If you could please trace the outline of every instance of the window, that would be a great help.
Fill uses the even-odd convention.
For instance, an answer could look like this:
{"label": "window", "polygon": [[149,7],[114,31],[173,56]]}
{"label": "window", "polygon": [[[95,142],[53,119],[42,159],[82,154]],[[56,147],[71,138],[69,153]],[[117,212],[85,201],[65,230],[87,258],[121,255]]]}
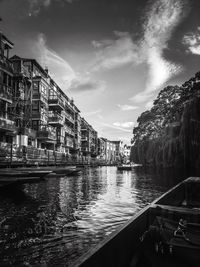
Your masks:
{"label": "window", "polygon": [[38,130],[39,126],[39,121],[32,121],[32,128],[36,130]]}
{"label": "window", "polygon": [[8,84],[11,88],[12,84],[12,78],[9,74],[8,79]]}
{"label": "window", "polygon": [[3,84],[7,84],[7,75],[4,71],[3,74]]}

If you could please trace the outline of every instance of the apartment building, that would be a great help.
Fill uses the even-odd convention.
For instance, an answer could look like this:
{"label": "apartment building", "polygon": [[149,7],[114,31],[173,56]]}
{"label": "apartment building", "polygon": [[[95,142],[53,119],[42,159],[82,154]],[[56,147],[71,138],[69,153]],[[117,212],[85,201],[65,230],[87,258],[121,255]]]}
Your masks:
{"label": "apartment building", "polygon": [[109,140],[106,140],[106,161],[108,164],[112,164],[116,162],[116,146],[114,142]]}
{"label": "apartment building", "polygon": [[98,153],[98,140],[97,133],[89,123],[83,118],[81,118],[81,146],[82,158],[87,161],[90,162],[96,158]]}
{"label": "apartment building", "polygon": [[[68,154],[77,152],[80,148],[80,116],[78,115],[80,112],[72,100],[67,97],[67,96],[50,76],[47,69],[43,69],[39,63],[36,60],[32,59],[21,58],[17,56],[11,57],[11,59],[15,68],[15,73],[21,73],[23,72],[25,77],[24,82],[31,81],[31,85],[30,87],[23,85],[26,90],[23,96],[31,108],[29,112],[24,112],[30,117],[26,119],[26,124],[37,132],[35,143],[36,147],[41,149],[54,150]],[[21,85],[21,76],[17,75],[16,80],[17,92],[21,91],[20,87]],[[28,144],[34,144],[33,140]]]}
{"label": "apartment building", "polygon": [[13,103],[12,95],[13,87],[13,68],[12,64],[9,59],[9,51],[13,48],[13,44],[5,35],[0,32],[0,142],[2,142],[11,143],[12,139],[12,136],[16,136],[17,132],[17,130],[16,125],[11,113],[10,112],[9,106]]}
{"label": "apartment building", "polygon": [[80,158],[81,158],[81,120],[80,111],[74,104],[75,112],[75,134],[74,145],[74,149],[75,153],[74,153],[77,160]]}
{"label": "apartment building", "polygon": [[124,153],[124,146],[122,141],[120,140],[116,141],[113,141],[114,145],[115,143],[116,149],[116,162],[121,163],[123,161]]}
{"label": "apartment building", "polygon": [[98,139],[97,131],[80,115],[80,111],[75,105],[73,100],[69,98],[52,78],[49,73],[47,68],[45,69],[34,59],[20,57],[15,55],[9,59],[9,51],[13,48],[13,44],[4,34],[0,33],[0,150],[7,146],[7,154],[0,151],[0,162],[3,154],[5,159],[10,154],[12,159],[13,148],[15,149],[16,159],[19,160],[23,158],[23,154],[31,153],[31,160],[37,162],[39,157],[47,162],[56,160],[58,154],[61,156],[60,161],[69,159],[76,160],[83,160],[88,162],[92,162],[98,158],[108,163],[112,163],[120,159],[122,142],[118,141],[110,141],[104,138]]}
{"label": "apartment building", "polygon": [[125,162],[130,161],[130,156],[131,146],[125,144],[124,147],[123,151],[124,157],[124,161],[127,161]]}

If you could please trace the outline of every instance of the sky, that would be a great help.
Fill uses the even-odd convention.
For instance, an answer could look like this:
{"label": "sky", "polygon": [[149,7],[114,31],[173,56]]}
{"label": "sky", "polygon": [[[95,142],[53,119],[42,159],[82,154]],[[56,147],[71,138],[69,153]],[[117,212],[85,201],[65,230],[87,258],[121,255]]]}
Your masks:
{"label": "sky", "polygon": [[83,117],[98,131],[98,135],[112,140],[121,140],[129,144],[132,137],[133,127],[137,125],[137,119],[140,114],[150,108],[159,91],[168,85],[180,85],[200,70],[200,1],[196,0],[0,0],[0,16],[2,20],[0,27],[3,32],[14,44],[11,55],[16,54],[23,57],[34,58],[44,67],[48,67],[51,76],[68,96],[74,99],[75,104],[80,110]]}

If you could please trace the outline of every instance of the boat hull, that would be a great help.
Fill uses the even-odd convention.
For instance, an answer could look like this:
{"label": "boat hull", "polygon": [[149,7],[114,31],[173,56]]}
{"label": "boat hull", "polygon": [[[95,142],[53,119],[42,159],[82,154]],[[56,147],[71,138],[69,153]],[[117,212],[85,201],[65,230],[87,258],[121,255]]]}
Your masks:
{"label": "boat hull", "polygon": [[[109,236],[94,248],[93,248],[87,253],[78,259],[70,266],[77,267],[103,267],[120,267],[131,266],[130,264],[137,258],[138,253],[141,242],[140,240],[144,233],[154,221],[156,217],[161,215],[167,217],[172,217],[178,221],[181,217],[187,220],[191,220],[191,218],[197,222],[200,222],[200,209],[192,210],[188,208],[177,206],[184,202],[184,199],[186,195],[185,187],[185,183],[180,183],[156,200],[151,204],[132,217],[129,221],[115,232]],[[134,264],[132,266],[137,267],[141,265]],[[200,183],[200,177],[199,179],[199,185]],[[155,266],[161,266],[160,264]],[[171,261],[171,258],[168,259]],[[193,266],[192,264],[189,266]]]}

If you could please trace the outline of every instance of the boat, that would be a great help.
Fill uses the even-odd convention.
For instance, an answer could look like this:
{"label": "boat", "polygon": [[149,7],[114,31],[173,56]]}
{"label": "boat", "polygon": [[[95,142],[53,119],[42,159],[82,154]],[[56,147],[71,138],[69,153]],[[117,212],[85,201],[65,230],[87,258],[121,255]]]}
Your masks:
{"label": "boat", "polygon": [[1,178],[1,177],[8,178],[12,178],[16,177],[20,178],[25,177],[39,177],[41,178],[48,174],[52,172],[53,171],[43,170],[25,170],[9,169],[1,169],[0,172],[0,180]]}
{"label": "boat", "polygon": [[121,171],[122,170],[132,170],[132,165],[128,164],[124,164],[117,166],[117,169]]}
{"label": "boat", "polygon": [[82,169],[75,166],[66,166],[64,167],[41,167],[33,168],[29,167],[27,168],[17,168],[16,171],[27,172],[39,172],[37,173],[47,172],[47,174],[51,174],[46,177],[53,176],[58,176],[58,177],[63,175],[64,176],[71,175],[79,173]]}
{"label": "boat", "polygon": [[67,176],[70,175],[75,175],[79,173],[81,173],[79,172],[83,169],[74,167],[62,168],[61,167],[59,168],[60,167],[52,169],[52,171],[53,173]]}
{"label": "boat", "polygon": [[190,177],[177,185],[171,189],[131,218],[128,222],[101,242],[95,247],[72,263],[71,267],[103,267],[145,267],[150,266],[159,267],[172,266],[176,267],[191,266],[195,267],[200,266],[200,177]]}
{"label": "boat", "polygon": [[31,171],[25,170],[7,169],[1,169],[0,172],[0,187],[14,183],[19,183],[36,182],[40,180],[53,171],[41,170],[29,170]]}

